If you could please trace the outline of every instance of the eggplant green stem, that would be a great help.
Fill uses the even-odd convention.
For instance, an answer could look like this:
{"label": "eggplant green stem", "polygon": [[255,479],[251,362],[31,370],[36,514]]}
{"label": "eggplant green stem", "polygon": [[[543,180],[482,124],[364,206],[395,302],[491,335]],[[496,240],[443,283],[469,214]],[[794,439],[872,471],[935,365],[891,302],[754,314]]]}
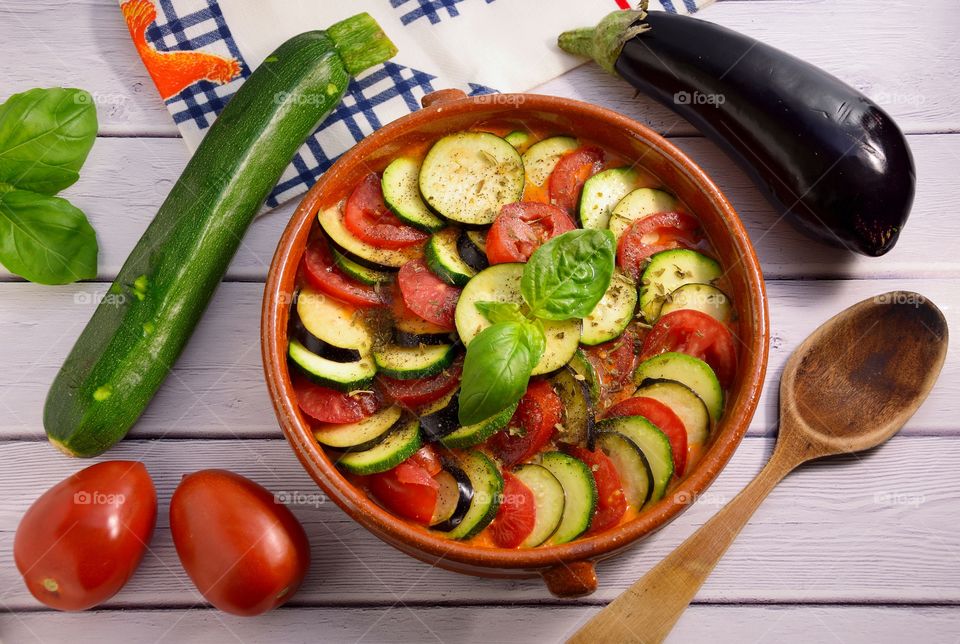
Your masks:
{"label": "eggplant green stem", "polygon": [[643,0],[635,10],[621,10],[611,13],[602,19],[595,27],[574,29],[561,34],[558,39],[558,44],[561,49],[572,54],[592,59],[608,72],[615,75],[615,63],[627,41],[649,29],[649,25],[642,22],[646,16],[647,0]]}
{"label": "eggplant green stem", "polygon": [[332,40],[349,74],[353,76],[371,67],[382,63],[391,58],[397,53],[397,49],[374,19],[367,13],[359,13],[327,28],[326,32]]}

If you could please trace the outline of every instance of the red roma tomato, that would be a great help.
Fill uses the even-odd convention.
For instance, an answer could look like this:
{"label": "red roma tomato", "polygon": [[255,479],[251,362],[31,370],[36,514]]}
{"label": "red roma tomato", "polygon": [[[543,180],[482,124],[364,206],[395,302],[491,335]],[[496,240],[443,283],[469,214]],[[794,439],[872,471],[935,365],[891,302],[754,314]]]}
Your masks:
{"label": "red roma tomato", "polygon": [[576,225],[567,213],[557,206],[536,202],[509,203],[503,207],[491,226],[486,239],[487,256],[491,264],[515,262],[526,262],[536,249],[551,238],[575,229]]}
{"label": "red roma tomato", "polygon": [[205,598],[218,609],[232,614],[248,616],[261,614],[285,603],[296,593],[308,569],[310,561],[309,545],[304,529],[287,507],[279,503],[272,493],[250,480],[226,470],[203,470],[184,477],[174,493],[170,504],[170,526],[177,552],[183,567]]}
{"label": "red roma tomato", "polygon": [[344,212],[344,223],[349,232],[362,241],[379,248],[388,249],[398,249],[418,244],[428,239],[429,235],[406,224],[397,218],[384,202],[380,178],[374,173],[370,173],[357,186],[346,201]]}
{"label": "red roma tomato", "polygon": [[463,365],[462,355],[448,368],[436,375],[423,378],[405,380],[392,378],[380,375],[378,381],[387,397],[407,407],[419,407],[438,400],[455,389],[460,381]]}
{"label": "red roma tomato", "polygon": [[602,388],[607,392],[618,391],[629,380],[637,363],[636,356],[637,334],[632,328],[628,328],[619,338],[599,345],[583,348],[585,355],[597,373]]}
{"label": "red roma tomato", "polygon": [[597,534],[617,525],[625,513],[627,506],[619,475],[612,460],[601,451],[591,451],[581,447],[570,447],[568,453],[584,462],[592,471],[598,493],[597,505],[587,535]]}
{"label": "red roma tomato", "polygon": [[489,528],[490,535],[494,543],[500,548],[517,548],[535,527],[536,513],[535,501],[532,491],[510,472],[504,471],[503,476],[504,480],[503,497],[496,516]]}
{"label": "red roma tomato", "polygon": [[381,306],[384,302],[384,296],[373,286],[360,283],[343,274],[335,265],[332,253],[324,241],[317,241],[308,246],[303,258],[302,271],[304,278],[312,287],[337,299],[361,307]]}
{"label": "red roma tomato", "polygon": [[359,392],[351,395],[316,384],[301,376],[295,374],[292,379],[298,405],[305,414],[322,423],[341,424],[357,422],[372,415],[381,407],[381,397],[374,392]]}
{"label": "red roma tomato", "polygon": [[549,181],[549,194],[551,203],[570,213],[574,212],[579,202],[581,192],[585,181],[601,170],[603,165],[604,155],[603,150],[595,146],[584,146],[569,152],[560,158],[550,176]]}
{"label": "red roma tomato", "polygon": [[633,222],[620,238],[617,251],[617,261],[619,268],[637,282],[648,258],[658,252],[678,248],[694,248],[701,238],[698,221],[689,214],[677,212],[665,212],[648,216]]}
{"label": "red roma tomato", "polygon": [[391,470],[369,476],[367,482],[370,492],[383,506],[394,514],[422,525],[430,525],[436,509],[439,485],[432,477],[431,470],[434,456],[418,456],[420,452]]}
{"label": "red roma tomato", "polygon": [[407,308],[419,317],[448,331],[455,330],[455,311],[461,290],[447,284],[431,272],[423,260],[418,259],[406,263],[398,273],[398,283],[401,296]]}
{"label": "red roma tomato", "polygon": [[547,380],[531,380],[526,392],[520,401],[518,407],[506,429],[500,431],[489,439],[488,446],[504,466],[509,467],[526,460],[538,453],[551,439],[562,419],[562,402]]}
{"label": "red roma tomato", "polygon": [[688,454],[688,446],[686,429],[682,421],[673,411],[670,407],[655,399],[644,397],[633,397],[624,400],[611,407],[606,413],[606,417],[642,416],[658,427],[669,439],[673,455],[675,473],[678,477],[684,475]]}
{"label": "red roma tomato", "polygon": [[732,333],[725,325],[706,313],[698,311],[681,309],[662,316],[655,324],[645,339],[641,355],[641,361],[663,352],[680,352],[703,360],[709,364],[716,374],[722,386],[727,389],[732,383],[737,363],[736,341]]}
{"label": "red roma tomato", "polygon": [[156,520],[157,502],[154,486],[146,469],[140,462],[122,461],[107,461],[83,469],[51,488],[33,503],[21,520],[14,539],[14,560],[29,590],[39,601],[57,610],[76,611],[91,608],[109,599],[121,589],[137,569],[151,539]]}

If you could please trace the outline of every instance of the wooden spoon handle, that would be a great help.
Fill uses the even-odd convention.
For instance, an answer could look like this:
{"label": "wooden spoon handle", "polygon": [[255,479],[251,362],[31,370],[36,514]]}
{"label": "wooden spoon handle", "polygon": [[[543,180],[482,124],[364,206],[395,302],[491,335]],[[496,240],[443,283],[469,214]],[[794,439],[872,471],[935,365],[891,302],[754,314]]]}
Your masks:
{"label": "wooden spoon handle", "polygon": [[661,642],[667,635],[723,555],[764,498],[797,463],[781,456],[782,452],[778,450],[755,479],[729,503],[669,555],[580,629],[568,642],[575,644],[595,644],[599,642]]}

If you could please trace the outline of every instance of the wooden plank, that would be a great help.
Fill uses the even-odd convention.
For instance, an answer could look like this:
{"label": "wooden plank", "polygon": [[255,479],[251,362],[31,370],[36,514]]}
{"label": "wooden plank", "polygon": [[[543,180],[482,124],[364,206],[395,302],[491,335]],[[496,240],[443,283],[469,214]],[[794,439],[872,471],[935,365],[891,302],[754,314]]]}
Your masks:
{"label": "wooden plank", "polygon": [[[960,603],[960,566],[955,565],[960,536],[955,528],[960,500],[960,439],[953,437],[900,437],[868,455],[850,456],[812,464],[788,477],[762,506],[697,597],[700,602]],[[177,561],[168,530],[167,507],[169,497],[183,474],[206,467],[226,468],[253,478],[277,493],[298,500],[292,508],[305,525],[312,544],[313,567],[296,599],[298,605],[391,605],[397,602],[433,604],[510,604],[551,599],[540,580],[507,581],[473,578],[429,567],[381,543],[320,495],[283,440],[166,441],[125,441],[110,452],[110,459],[142,459],[154,478],[160,498],[160,513],[150,552],[131,583],[109,603],[109,607],[190,607],[201,601]],[[773,445],[769,438],[746,438],[717,482],[681,518],[637,547],[599,566],[600,588],[586,603],[607,603],[664,556],[730,498],[759,470]],[[0,560],[11,562],[12,539],[19,518],[39,492],[88,463],[67,459],[43,442],[5,442],[0,445],[0,490]],[[0,601],[10,610],[37,608],[11,565],[0,567]]]}
{"label": "wooden plank", "polygon": [[[283,608],[256,618],[239,618],[208,609],[100,611],[85,614],[33,613],[0,615],[0,630],[9,640],[27,644],[68,640],[74,644],[100,644],[105,641],[197,643],[235,639],[246,644],[281,642],[311,644],[318,641],[407,642],[449,642],[485,644],[491,642],[538,642],[563,641],[595,608],[550,606],[433,608],[400,606],[393,608]],[[815,642],[840,641],[850,644],[909,641],[921,631],[925,641],[954,641],[960,626],[960,611],[943,607],[742,606],[691,605],[667,641],[673,643],[707,641],[717,644],[752,642]]]}
{"label": "wooden plank", "polygon": [[[745,175],[713,144],[702,138],[676,138],[672,140],[695,161],[700,164],[732,202],[748,230],[768,279],[826,277],[847,278],[943,276],[960,276],[960,256],[943,252],[943,239],[960,238],[960,218],[953,216],[954,187],[960,135],[926,135],[909,137],[918,167],[919,186],[912,216],[896,248],[883,258],[867,258],[821,245],[803,236],[785,221],[781,221]],[[180,141],[169,139],[102,139],[98,140],[79,182],[63,194],[87,213],[98,233],[101,246],[100,279],[113,279],[163,201],[189,158]],[[229,269],[227,279],[264,281],[279,238],[297,204],[298,199],[254,221]],[[11,279],[9,273],[0,268],[0,280]]]}
{"label": "wooden plank", "polygon": [[[224,283],[169,378],[134,429],[133,435],[142,438],[216,436],[280,436],[263,380],[259,344],[259,314],[262,285],[248,283]],[[42,408],[47,389],[106,287],[105,283],[52,288],[20,283],[4,283],[0,285],[0,326],[6,333],[0,355],[0,437],[42,439]],[[960,294],[953,280],[848,280],[844,281],[778,281],[768,283],[772,336],[768,375],[764,393],[749,432],[753,434],[772,433],[777,423],[777,381],[789,353],[820,323],[856,301],[898,288],[917,290],[942,306],[952,328],[960,328]],[[942,376],[927,402],[909,422],[904,433],[955,434],[960,426],[960,345],[952,343]]]}
{"label": "wooden plank", "polygon": [[[960,119],[954,107],[960,100],[960,90],[955,83],[944,82],[943,70],[956,69],[960,63],[960,49],[954,46],[953,0],[927,0],[921,10],[909,12],[880,11],[868,0],[841,2],[757,0],[750,2],[722,2],[705,9],[701,17],[751,35],[819,65],[878,100],[908,132],[957,131]],[[39,85],[82,85],[97,97],[103,135],[124,135],[177,136],[177,131],[130,43],[129,36],[114,0],[94,0],[83,3],[65,3],[58,0],[8,0],[0,11],[0,54],[7,71],[1,97]],[[646,98],[634,98],[633,91],[622,82],[607,76],[595,66],[588,66],[537,87],[534,91],[580,98],[615,109],[646,122],[659,131],[688,136],[694,133],[692,126]],[[64,26],[69,26],[70,38],[64,38]],[[906,34],[923,34],[922,38],[906,38]]]}

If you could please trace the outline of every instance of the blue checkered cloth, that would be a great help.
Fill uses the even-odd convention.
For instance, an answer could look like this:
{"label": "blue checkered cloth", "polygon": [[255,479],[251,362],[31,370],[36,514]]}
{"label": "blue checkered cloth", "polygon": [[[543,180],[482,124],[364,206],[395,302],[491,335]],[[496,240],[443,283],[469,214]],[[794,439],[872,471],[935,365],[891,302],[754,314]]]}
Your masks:
{"label": "blue checkered cloth", "polygon": [[[344,141],[358,142],[396,116],[418,110],[421,96],[435,90],[436,75],[393,62],[388,62],[363,73],[351,81],[342,102],[300,149],[267,201],[268,207],[274,207],[307,191],[344,150]],[[238,61],[241,67],[239,76],[223,85],[202,79],[165,101],[175,122],[188,140],[197,141],[252,71],[235,40],[218,0],[153,0],[157,13],[156,21],[146,29],[146,42],[159,51],[199,50]],[[434,25],[459,17],[464,2],[496,6],[496,0],[382,0],[395,10],[402,25]],[[675,11],[674,3],[682,3],[684,10],[691,11],[710,0],[658,0],[665,9]],[[469,95],[496,93],[498,89],[465,81],[462,87]]]}

